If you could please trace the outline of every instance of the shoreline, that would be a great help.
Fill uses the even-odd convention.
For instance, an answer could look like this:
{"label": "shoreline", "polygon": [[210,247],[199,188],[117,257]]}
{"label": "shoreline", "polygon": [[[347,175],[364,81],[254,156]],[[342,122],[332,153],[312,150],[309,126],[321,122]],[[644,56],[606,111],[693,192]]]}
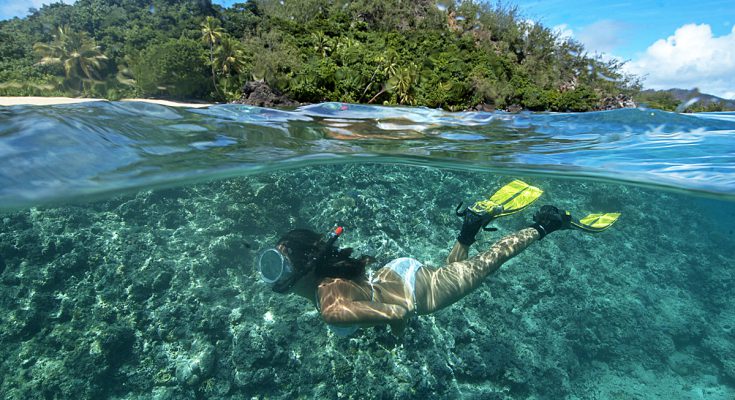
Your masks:
{"label": "shoreline", "polygon": [[[16,96],[0,96],[0,106],[9,106],[24,105],[41,106],[52,105],[73,104],[100,101],[108,102],[110,100],[95,98],[78,98],[64,97]],[[156,99],[133,98],[131,99],[123,99],[119,101],[129,102],[133,101],[150,103],[173,107],[204,108],[217,104],[215,103],[190,103]]]}
{"label": "shoreline", "polygon": [[[90,102],[111,102],[112,100],[101,98],[80,98],[56,96],[57,97],[32,96],[0,96],[0,107],[7,106],[29,105],[34,106],[40,106],[74,104]],[[128,102],[142,102],[172,107],[195,108],[206,108],[214,105],[231,104],[243,104],[271,108],[304,106],[311,103],[280,104],[278,101],[271,104],[265,104],[259,100],[254,102],[246,101],[237,101],[228,103],[184,102],[171,100],[144,98],[125,98],[117,101]],[[606,100],[607,104],[598,109],[586,111],[571,111],[574,113],[579,113],[601,111],[607,111],[616,109],[635,108],[640,106],[627,98],[611,98]],[[502,111],[510,113],[518,113],[526,110],[515,104],[505,108],[497,109],[493,106],[485,104],[478,104],[480,105],[463,110],[464,112],[479,111],[487,112]],[[549,112],[551,111],[545,110],[539,112]]]}

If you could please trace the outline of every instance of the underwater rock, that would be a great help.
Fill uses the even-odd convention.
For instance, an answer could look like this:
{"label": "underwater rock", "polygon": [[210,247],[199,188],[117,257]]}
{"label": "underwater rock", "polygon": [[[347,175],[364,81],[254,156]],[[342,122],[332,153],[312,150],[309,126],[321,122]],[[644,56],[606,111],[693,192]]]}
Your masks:
{"label": "underwater rock", "polygon": [[706,367],[693,356],[678,352],[674,352],[668,357],[667,361],[670,368],[680,376],[685,377],[702,374],[706,371]]}
{"label": "underwater rock", "polygon": [[162,293],[169,289],[171,285],[171,281],[174,275],[169,271],[164,270],[158,273],[158,274],[154,279],[152,285],[152,289],[154,293]]}
{"label": "underwater rock", "polygon": [[148,398],[149,395],[151,400],[172,400],[191,399],[198,398],[192,389],[177,387],[157,387],[148,395],[140,398]]}
{"label": "underwater rock", "polygon": [[185,385],[194,386],[198,384],[204,379],[208,378],[212,373],[215,362],[215,353],[214,348],[211,344],[195,341],[193,347],[196,352],[192,357],[188,358],[183,356],[178,359],[175,364],[175,375],[178,382]]}
{"label": "underwater rock", "polygon": [[732,340],[732,336],[726,335],[713,335],[703,339],[703,347],[708,351],[710,356],[721,364],[721,372],[730,380],[735,380],[735,344]]}
{"label": "underwater rock", "polygon": [[135,341],[135,332],[131,327],[120,325],[109,325],[102,330],[98,339],[98,343],[108,365],[114,368],[118,367],[130,357],[132,348]]}

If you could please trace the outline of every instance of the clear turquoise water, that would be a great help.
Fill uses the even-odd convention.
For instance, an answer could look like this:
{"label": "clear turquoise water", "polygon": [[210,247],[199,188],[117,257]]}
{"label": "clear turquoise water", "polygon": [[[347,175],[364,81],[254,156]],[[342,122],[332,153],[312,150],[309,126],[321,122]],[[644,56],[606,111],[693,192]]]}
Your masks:
{"label": "clear turquoise water", "polygon": [[0,203],[5,207],[22,207],[60,199],[170,184],[178,185],[227,176],[239,176],[283,168],[324,163],[385,162],[446,167],[601,178],[730,197],[735,196],[735,113],[684,115],[653,110],[631,109],[581,114],[449,113],[425,108],[397,108],[329,103],[306,106],[290,112],[238,105],[219,105],[204,109],[180,109],[144,103],[102,102],[46,107],[17,106],[0,109]]}
{"label": "clear turquoise water", "polygon": [[[231,105],[197,109],[178,109],[142,103],[88,103],[78,105],[0,108],[0,398],[46,398],[193,399],[284,398],[697,399],[735,399],[735,213],[735,113],[683,115],[640,109],[581,114],[450,113],[418,108],[392,108],[330,103],[283,111]],[[464,300],[434,315],[411,320],[406,336],[395,340],[385,328],[364,329],[348,339],[330,334],[311,305],[298,298],[275,296],[258,280],[252,262],[258,250],[292,227],[310,227],[324,232],[337,223],[348,229],[341,242],[383,262],[406,255],[439,267],[449,252],[461,222],[453,215],[456,202],[477,200],[517,177],[545,190],[539,204],[557,204],[577,216],[600,211],[622,212],[620,222],[597,236],[576,231],[556,232],[510,261]],[[475,251],[481,251],[505,234],[529,225],[531,210],[497,221],[498,232],[481,234]]]}

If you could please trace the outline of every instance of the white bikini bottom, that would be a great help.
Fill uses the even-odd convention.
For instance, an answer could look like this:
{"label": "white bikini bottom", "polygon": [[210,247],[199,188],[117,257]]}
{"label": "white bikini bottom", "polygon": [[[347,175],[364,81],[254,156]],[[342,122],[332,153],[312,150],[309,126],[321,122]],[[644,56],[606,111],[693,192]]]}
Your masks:
{"label": "white bikini bottom", "polygon": [[[416,296],[415,292],[416,276],[417,271],[423,266],[418,260],[406,257],[402,257],[393,260],[382,267],[387,268],[399,275],[404,282],[404,289],[406,293],[413,300],[414,308],[416,304]],[[338,336],[344,337],[349,336],[356,332],[360,326],[336,326],[327,324],[330,330]],[[369,281],[371,285],[378,282],[371,278]],[[374,302],[374,290],[371,291],[371,298]],[[317,305],[319,304],[317,297]]]}

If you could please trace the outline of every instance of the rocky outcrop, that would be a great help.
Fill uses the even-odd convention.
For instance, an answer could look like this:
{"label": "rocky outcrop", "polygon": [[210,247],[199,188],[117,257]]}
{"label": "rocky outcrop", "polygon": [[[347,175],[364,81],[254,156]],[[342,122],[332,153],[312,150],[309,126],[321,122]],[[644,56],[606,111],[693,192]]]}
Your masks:
{"label": "rocky outcrop", "polygon": [[488,112],[492,112],[496,111],[496,107],[494,104],[484,103],[480,103],[473,107],[469,107],[466,111],[475,111]]}
{"label": "rocky outcrop", "polygon": [[628,96],[623,94],[618,94],[617,96],[604,98],[600,103],[598,110],[609,110],[625,108],[636,108],[637,104]]}
{"label": "rocky outcrop", "polygon": [[262,107],[295,107],[300,105],[299,103],[282,94],[277,90],[270,87],[265,81],[250,81],[245,84],[242,90],[243,94],[240,100],[233,102],[239,104],[243,104]]}
{"label": "rocky outcrop", "polygon": [[517,104],[510,104],[506,109],[507,112],[512,113],[518,113],[522,111],[523,111],[523,107]]}

